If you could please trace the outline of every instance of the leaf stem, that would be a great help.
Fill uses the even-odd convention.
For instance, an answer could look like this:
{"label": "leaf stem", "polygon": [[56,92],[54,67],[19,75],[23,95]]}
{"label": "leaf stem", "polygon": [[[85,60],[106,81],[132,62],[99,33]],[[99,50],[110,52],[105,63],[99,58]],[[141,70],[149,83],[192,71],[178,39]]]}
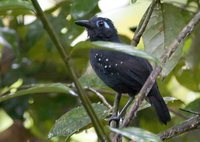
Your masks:
{"label": "leaf stem", "polygon": [[73,80],[78,92],[80,98],[83,105],[91,120],[95,129],[99,139],[101,140],[99,141],[110,141],[106,133],[102,124],[99,120],[93,109],[91,105],[91,103],[88,98],[86,94],[85,96],[85,92],[82,88],[72,67],[71,66],[69,61],[69,57],[65,51],[63,46],[59,40],[59,38],[53,29],[52,25],[51,25],[41,8],[37,0],[31,0],[34,7],[37,13],[38,17],[41,21],[43,24],[43,25],[51,39],[57,49],[58,50],[61,57],[69,71],[70,76],[72,76]]}

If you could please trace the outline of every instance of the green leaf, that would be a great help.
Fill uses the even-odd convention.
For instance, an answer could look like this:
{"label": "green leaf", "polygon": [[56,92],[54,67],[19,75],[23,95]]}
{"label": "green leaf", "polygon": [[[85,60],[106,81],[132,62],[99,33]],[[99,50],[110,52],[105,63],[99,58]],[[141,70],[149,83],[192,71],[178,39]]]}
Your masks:
{"label": "green leaf", "polygon": [[140,128],[132,127],[119,129],[113,128],[110,127],[110,130],[114,132],[122,135],[128,138],[137,142],[161,142],[161,139],[156,135],[150,132]]}
{"label": "green leaf", "polygon": [[[200,103],[199,105],[200,99],[200,98],[198,98],[196,99],[190,103],[185,107],[185,109],[194,110],[192,111],[197,111],[198,112],[200,108]],[[191,113],[191,115],[192,115],[192,114]]]}
{"label": "green leaf", "polygon": [[[57,120],[56,121],[53,127],[50,131],[48,137],[49,138],[51,138],[57,136],[64,136],[68,138],[69,137],[75,133],[78,132],[89,125],[91,122],[90,118],[85,110],[83,106],[75,108],[68,112],[63,115]],[[92,106],[99,119],[103,119],[108,115],[108,111],[107,107],[101,104],[97,104],[95,102]]]}
{"label": "green leaf", "polygon": [[31,94],[40,93],[65,93],[77,96],[77,94],[71,89],[65,85],[61,83],[51,83],[47,84],[35,84],[30,87],[30,88],[14,92],[13,92],[8,95],[7,95],[0,97],[0,102],[5,101],[9,99],[14,98],[20,96]]}
{"label": "green leaf", "polygon": [[176,69],[174,73],[177,80],[180,84],[189,89],[195,91],[200,91],[200,78],[199,74],[200,70],[200,55],[199,57],[200,49],[199,47],[200,43],[200,39],[199,41],[200,33],[200,24],[198,24],[194,29],[193,35],[191,36],[190,43],[184,47],[186,47],[189,46],[189,51],[185,54],[187,54],[185,62],[181,62],[177,68]]}
{"label": "green leaf", "polygon": [[[134,56],[136,56],[144,58],[148,60],[150,60],[156,63],[160,63],[159,62],[157,59],[143,51],[139,50],[133,49],[133,46],[120,43],[108,42],[101,41],[98,41],[94,42],[81,42],[76,45],[72,51],[71,54],[72,57],[79,57],[87,55],[88,55],[89,49],[94,48],[108,50],[112,50],[121,52]],[[84,55],[82,53],[86,53]],[[80,53],[82,54],[81,56]]]}
{"label": "green leaf", "polygon": [[[189,12],[169,4],[157,4],[153,12],[150,20],[143,35],[143,37],[145,49],[148,53],[155,57],[159,59],[162,56],[166,49],[173,40],[177,37],[179,33],[182,29],[187,23],[190,18],[190,14]],[[182,55],[182,50],[183,44],[181,44],[179,48],[175,52],[172,56],[167,62],[163,68],[161,75],[165,77],[166,76],[171,72],[178,62]]]}
{"label": "green leaf", "polygon": [[32,14],[33,10],[33,9],[32,5],[28,2],[24,1],[1,1],[0,4],[0,15],[16,15]]}
{"label": "green leaf", "polygon": [[175,71],[175,76],[178,82],[183,86],[191,90],[196,92],[197,90],[199,93],[200,89],[200,78],[199,74],[200,70],[200,66],[197,66],[193,69],[189,69],[185,66],[187,65],[181,64],[180,63],[180,67],[179,69]]}
{"label": "green leaf", "polygon": [[71,10],[70,14],[71,13],[73,18],[76,19],[77,19],[86,15],[96,7],[98,3],[98,0],[85,0],[84,2],[79,0],[73,0],[72,7],[71,6]]}
{"label": "green leaf", "polygon": [[87,69],[90,71],[86,71],[79,79],[80,82],[82,86],[87,86],[102,89],[108,89],[108,88],[104,83],[103,81],[99,79],[99,78],[93,70],[91,70]]}

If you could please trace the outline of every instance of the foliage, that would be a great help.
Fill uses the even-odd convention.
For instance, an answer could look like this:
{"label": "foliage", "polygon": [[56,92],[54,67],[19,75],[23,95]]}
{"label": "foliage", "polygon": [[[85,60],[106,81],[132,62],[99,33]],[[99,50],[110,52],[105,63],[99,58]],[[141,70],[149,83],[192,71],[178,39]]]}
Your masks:
{"label": "foliage", "polygon": [[[76,132],[78,132],[82,129],[84,129],[91,125],[91,121],[83,107],[77,107],[79,108],[74,108],[74,109],[68,112],[59,118],[56,122],[54,126],[49,133],[48,137],[51,138],[57,136],[64,136],[67,138],[69,137]],[[98,117],[98,118],[102,120],[105,119],[108,114],[108,108],[101,104],[92,104],[92,106]]]}
{"label": "foliage", "polygon": [[147,142],[161,142],[160,138],[156,135],[144,130],[145,129],[130,127],[132,128],[115,129],[117,128],[110,128],[111,130],[112,131],[120,134],[125,136],[126,137],[130,139],[133,139],[137,141],[138,142],[146,141]]}
{"label": "foliage", "polygon": [[[29,129],[34,136],[49,141],[63,141],[62,137],[55,139],[47,139],[49,131],[54,136],[72,136],[69,140],[73,138],[73,134],[92,127],[92,125],[81,104],[78,100],[76,87],[74,87],[73,80],[60,57],[57,51],[45,30],[40,20],[36,17],[34,8],[29,0],[2,0],[0,3],[0,100],[0,107],[9,115],[12,120],[19,120],[23,122],[29,122]],[[101,48],[111,50],[116,50],[148,59],[153,64],[159,64],[161,55],[165,52],[169,45],[177,36],[182,29],[192,17],[199,8],[199,2],[189,0],[185,3],[179,1],[175,2],[163,1],[155,7],[150,20],[143,35],[143,41],[141,40],[139,47],[144,46],[144,51],[138,50],[127,44],[119,44],[100,42],[93,43],[87,42],[80,42],[74,45],[84,29],[74,24],[75,20],[80,19],[88,19],[99,13],[109,18],[110,12],[101,13],[97,0],[88,0],[84,1],[72,0],[54,0],[54,4],[49,8],[44,11],[65,50],[70,56],[70,62],[82,85],[85,88],[91,87],[105,96],[106,100],[112,104],[114,99],[113,91],[104,85],[95,75],[88,64],[88,52],[90,48]],[[185,42],[181,44],[179,48],[163,68],[161,76],[165,80],[158,79],[159,87],[162,95],[171,97],[165,99],[171,109],[177,112],[179,108],[180,107],[199,111],[200,81],[199,71],[200,71],[199,49],[200,23],[195,27],[194,31]],[[151,115],[152,111],[145,101],[133,125],[141,128],[139,129],[133,127],[125,129],[121,129],[111,130],[130,138],[136,137],[144,140],[148,136],[155,141],[160,141],[153,133],[157,133],[166,129],[182,121],[186,117],[181,117],[176,113],[174,114],[171,122],[166,127],[158,122],[155,114]],[[92,105],[101,120],[109,117],[109,113],[105,113],[106,108],[102,103]],[[198,137],[199,130],[195,133],[189,133],[169,141],[190,141],[190,137],[195,142],[199,140],[194,137]],[[127,3],[127,5],[121,9],[129,9],[134,5],[144,5],[148,7],[149,1],[140,2],[131,2]],[[92,92],[85,89],[92,102],[100,102],[102,101]],[[123,41],[130,43],[132,37],[121,35]],[[125,103],[127,98],[123,96],[120,106],[122,107]],[[123,21],[122,17],[118,16],[118,22]],[[31,17],[35,19],[31,21],[27,21]],[[126,12],[127,16],[133,13]],[[77,126],[69,124],[70,121]],[[112,10],[114,16],[116,10]],[[83,120],[83,123],[76,123]],[[67,126],[70,132],[66,131]],[[142,9],[143,13],[147,9]],[[143,17],[135,17],[140,19]],[[126,29],[131,27],[125,27]],[[130,21],[130,19],[125,20]]]}

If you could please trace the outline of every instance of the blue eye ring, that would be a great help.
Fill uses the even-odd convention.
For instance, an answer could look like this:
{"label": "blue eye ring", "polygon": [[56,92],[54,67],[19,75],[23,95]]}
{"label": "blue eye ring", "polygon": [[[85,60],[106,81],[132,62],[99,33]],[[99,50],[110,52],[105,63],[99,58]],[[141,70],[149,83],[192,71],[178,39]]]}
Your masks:
{"label": "blue eye ring", "polygon": [[104,20],[99,20],[99,22],[98,20],[96,24],[98,28],[99,27],[104,27],[108,29],[110,28],[110,27],[107,22],[103,21]]}

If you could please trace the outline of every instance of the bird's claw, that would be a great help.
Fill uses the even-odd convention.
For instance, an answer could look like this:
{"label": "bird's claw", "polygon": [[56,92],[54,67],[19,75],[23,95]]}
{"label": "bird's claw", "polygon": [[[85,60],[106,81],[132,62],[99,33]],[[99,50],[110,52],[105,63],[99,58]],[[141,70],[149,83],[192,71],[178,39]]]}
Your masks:
{"label": "bird's claw", "polygon": [[110,117],[108,123],[109,121],[109,126],[113,120],[114,121],[117,123],[119,123],[119,122],[121,118],[120,116],[114,116],[116,115]]}

